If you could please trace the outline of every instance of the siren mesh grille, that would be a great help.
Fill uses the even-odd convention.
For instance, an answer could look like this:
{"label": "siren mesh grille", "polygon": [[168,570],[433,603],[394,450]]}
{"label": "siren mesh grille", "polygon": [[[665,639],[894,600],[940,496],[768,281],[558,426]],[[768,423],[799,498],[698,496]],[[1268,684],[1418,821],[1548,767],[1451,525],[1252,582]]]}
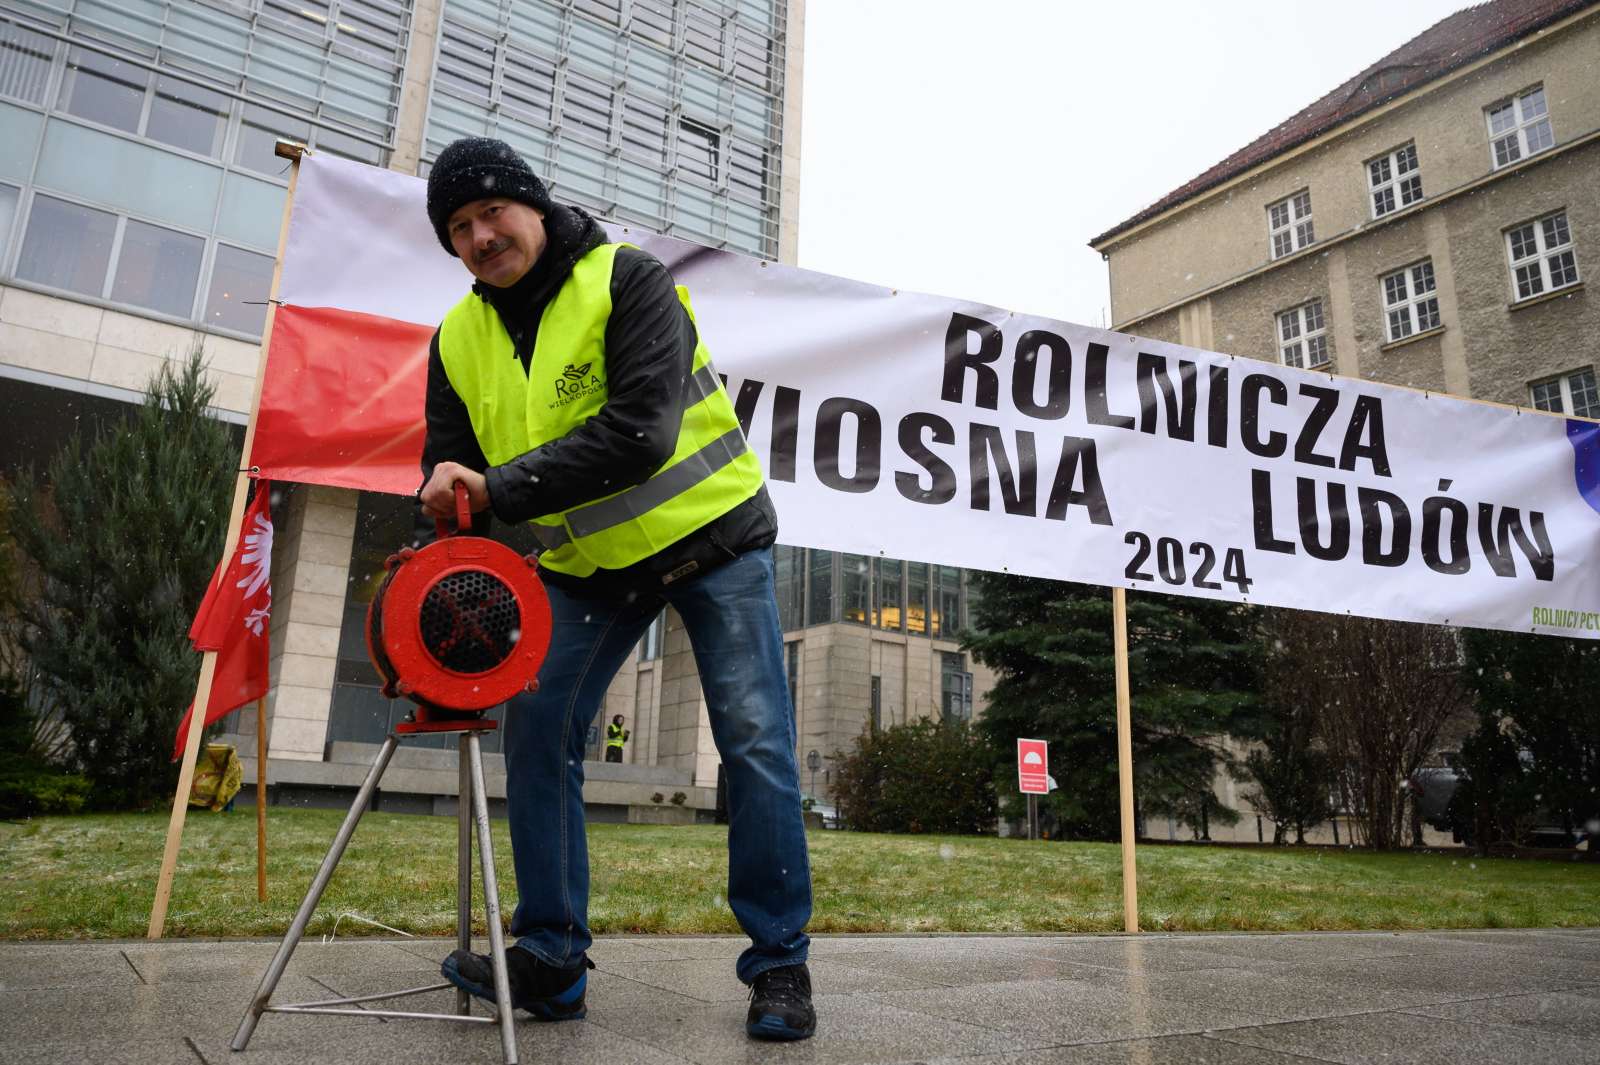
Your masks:
{"label": "siren mesh grille", "polygon": [[424,647],[442,665],[457,672],[470,674],[487,672],[502,663],[513,651],[519,634],[520,613],[514,593],[494,575],[477,569],[451,573],[430,588],[421,606],[420,627]]}

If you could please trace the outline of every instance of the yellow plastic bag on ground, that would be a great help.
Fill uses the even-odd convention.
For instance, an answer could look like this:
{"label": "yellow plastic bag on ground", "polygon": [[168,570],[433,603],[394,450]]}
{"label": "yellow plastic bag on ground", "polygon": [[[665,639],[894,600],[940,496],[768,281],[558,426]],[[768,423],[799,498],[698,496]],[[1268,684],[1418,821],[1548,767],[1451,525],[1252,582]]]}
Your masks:
{"label": "yellow plastic bag on ground", "polygon": [[208,744],[197,762],[189,804],[193,806],[208,806],[214,811],[221,811],[229,804],[240,789],[242,782],[242,766],[234,746],[218,744]]}

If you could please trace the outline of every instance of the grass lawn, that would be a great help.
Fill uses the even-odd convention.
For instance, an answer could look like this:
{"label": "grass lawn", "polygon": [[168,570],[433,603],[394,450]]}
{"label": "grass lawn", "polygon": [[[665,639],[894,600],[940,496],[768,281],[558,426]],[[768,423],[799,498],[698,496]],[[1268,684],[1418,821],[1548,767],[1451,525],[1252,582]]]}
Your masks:
{"label": "grass lawn", "polygon": [[[1600,925],[1600,864],[1305,849],[1253,850],[1148,845],[1140,850],[1141,924],[1147,930],[1405,929]],[[809,834],[816,899],[811,931],[1115,931],[1121,928],[1119,847],[1108,844],[1037,842],[976,837],[898,836],[815,831]],[[126,814],[40,818],[27,825],[0,824],[0,940],[140,936],[145,932],[167,824],[165,815]],[[269,824],[269,904],[255,901],[254,810],[222,814],[191,811],[167,924],[169,936],[281,935],[342,816],[339,812],[273,808]],[[724,900],[726,869],[725,827],[590,825],[591,923],[594,932],[735,933],[739,930]],[[453,933],[455,820],[377,813],[365,818],[309,930],[326,934],[340,914],[353,914],[416,934]],[[508,911],[515,895],[505,821],[494,822],[497,861]],[[372,934],[380,929],[345,918],[338,934]]]}

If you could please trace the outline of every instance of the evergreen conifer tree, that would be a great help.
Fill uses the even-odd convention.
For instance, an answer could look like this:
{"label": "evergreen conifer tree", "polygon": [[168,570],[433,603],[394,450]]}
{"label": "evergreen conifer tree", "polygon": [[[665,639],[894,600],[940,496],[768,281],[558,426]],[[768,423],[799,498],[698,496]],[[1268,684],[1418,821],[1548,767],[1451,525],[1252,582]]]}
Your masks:
{"label": "evergreen conifer tree", "polygon": [[[1003,761],[998,782],[1015,803],[1015,738],[1024,737],[1049,740],[1051,772],[1061,788],[1042,801],[1061,835],[1115,839],[1118,827],[1115,679],[1111,592],[1107,588],[1000,573],[974,574],[973,628],[962,644],[1000,676],[978,723]],[[1213,820],[1238,819],[1211,797],[1216,769],[1226,761],[1219,741],[1224,735],[1251,736],[1257,732],[1254,609],[1226,602],[1142,592],[1128,595],[1132,717],[1137,801],[1144,816],[1171,813],[1200,832]]]}
{"label": "evergreen conifer tree", "polygon": [[1463,683],[1478,696],[1481,735],[1503,718],[1507,738],[1514,750],[1527,750],[1530,782],[1550,820],[1573,833],[1600,816],[1600,642],[1548,635],[1468,629],[1463,635],[1466,663]]}
{"label": "evergreen conifer tree", "polygon": [[40,596],[22,607],[25,625],[22,642],[68,732],[73,765],[94,783],[93,805],[106,808],[147,803],[172,791],[178,770],[170,755],[178,722],[193,696],[201,658],[189,645],[186,634],[220,556],[239,453],[226,426],[207,413],[215,390],[206,380],[199,345],[176,369],[166,363],[154,374],[142,403],[85,447],[75,439],[50,462],[42,479],[26,468],[12,487],[16,540],[42,575]]}

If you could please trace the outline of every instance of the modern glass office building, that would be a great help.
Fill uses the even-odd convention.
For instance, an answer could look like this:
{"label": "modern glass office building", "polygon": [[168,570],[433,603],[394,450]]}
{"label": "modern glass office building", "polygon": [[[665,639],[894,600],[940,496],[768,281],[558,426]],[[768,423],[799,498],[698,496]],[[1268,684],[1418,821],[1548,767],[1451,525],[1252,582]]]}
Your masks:
{"label": "modern glass office building", "polygon": [[771,259],[778,255],[778,184],[784,128],[786,6],[776,0],[728,0],[724,3],[663,0],[574,0],[570,5],[534,0],[444,0],[438,32],[437,55],[421,172],[446,144],[462,136],[494,136],[513,144],[551,183],[556,197],[658,232]]}

